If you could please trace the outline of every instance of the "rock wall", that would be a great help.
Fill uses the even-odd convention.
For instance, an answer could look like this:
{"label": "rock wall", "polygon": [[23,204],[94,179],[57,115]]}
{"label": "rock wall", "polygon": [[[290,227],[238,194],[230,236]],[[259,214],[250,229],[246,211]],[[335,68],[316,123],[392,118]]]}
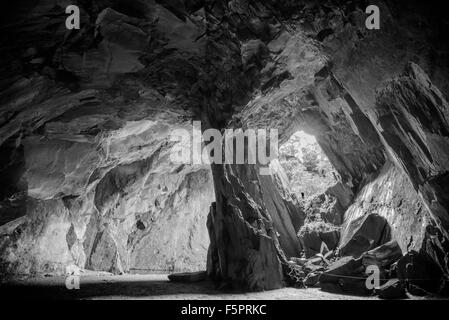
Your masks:
{"label": "rock wall", "polygon": [[391,230],[392,238],[396,240],[404,253],[413,250],[419,251],[423,247],[426,227],[430,221],[430,213],[417,192],[413,187],[408,177],[402,170],[392,163],[387,162],[378,174],[373,175],[373,179],[365,184],[355,198],[352,205],[346,210],[341,232],[344,239],[350,224],[350,222],[362,216],[374,213],[386,218]]}
{"label": "rock wall", "polygon": [[95,1],[79,1],[82,30],[71,32],[65,28],[65,1],[21,1],[16,5],[4,9],[10,14],[2,19],[1,70],[5,76],[0,83],[1,119],[0,130],[2,177],[7,182],[1,190],[1,251],[2,273],[64,272],[68,263],[91,269],[117,272],[159,270],[192,270],[205,269],[208,243],[206,220],[208,209],[214,198],[211,172],[207,166],[173,165],[168,158],[173,144],[168,135],[172,130],[189,125],[194,114],[193,107],[186,111],[185,101],[193,105],[196,99],[187,99],[196,70],[192,61],[200,61],[195,57],[204,54],[204,41],[198,38],[202,33],[201,13],[194,14],[187,22],[162,5],[153,2]]}
{"label": "rock wall", "polygon": [[[417,247],[430,252],[443,268],[447,270],[447,239],[444,235],[446,215],[445,179],[445,151],[438,151],[445,144],[446,134],[447,108],[444,96],[431,81],[437,82],[440,88],[446,88],[448,82],[443,70],[447,70],[448,42],[441,41],[439,10],[424,10],[421,4],[397,6],[389,2],[379,2],[383,16],[381,31],[372,32],[364,28],[364,7],[348,3],[336,4],[328,3],[324,5],[299,3],[292,5],[296,13],[288,16],[297,18],[297,24],[291,23],[266,45],[268,50],[265,67],[261,71],[262,79],[269,79],[270,87],[262,87],[240,113],[240,120],[250,127],[278,128],[284,138],[296,130],[301,129],[316,136],[319,143],[342,178],[342,182],[351,188],[356,197],[355,204],[346,214],[346,223],[357,217],[358,206],[366,201],[372,187],[377,190],[379,208],[363,206],[363,214],[378,210],[388,216],[403,247]],[[375,95],[384,82],[396,77],[405,69],[406,74]],[[430,72],[428,77],[416,64],[406,65],[409,60],[416,61]],[[389,180],[397,194],[391,195],[384,185]],[[391,173],[385,173],[386,167],[391,168],[390,162],[394,163]],[[389,205],[398,206],[387,215]],[[440,233],[436,231],[435,224],[441,227]],[[425,28],[417,28],[415,24],[422,24]],[[425,149],[430,142],[431,151]],[[425,218],[428,211],[432,219]],[[282,80],[275,81],[282,74]],[[432,47],[424,47],[429,42]],[[402,215],[403,210],[409,214]]]}
{"label": "rock wall", "polygon": [[418,65],[411,63],[407,67],[402,75],[386,83],[383,87],[379,89],[376,103],[378,115],[378,125],[394,159],[408,175],[414,187],[418,192],[427,208],[432,214],[432,225],[436,225],[441,232],[426,240],[434,243],[437,248],[430,251],[444,270],[448,270],[448,254],[447,249],[449,236],[448,232],[449,220],[447,191],[448,187],[449,133],[449,105],[440,91],[432,83],[430,79]]}
{"label": "rock wall", "polygon": [[[209,170],[205,167],[167,165],[170,144],[165,135],[173,128],[199,118],[205,128],[279,129],[281,143],[299,129],[314,135],[342,179],[338,198],[347,205],[356,200],[346,214],[346,222],[370,211],[385,215],[396,231],[402,246],[408,246],[411,231],[418,234],[412,245],[417,247],[424,229],[422,249],[427,251],[447,269],[448,200],[447,195],[448,44],[444,40],[444,10],[412,1],[375,1],[381,7],[381,30],[367,30],[364,25],[366,1],[178,1],[79,1],[82,29],[69,31],[64,28],[64,1],[20,1],[20,6],[8,8],[9,15],[3,19],[0,70],[4,76],[0,83],[0,133],[2,177],[6,183],[1,187],[2,203],[1,249],[4,269],[25,272],[60,269],[73,261],[86,267],[119,272],[145,266],[187,269],[199,265],[201,254],[194,258],[192,250],[205,241],[197,231],[213,197]],[[211,242],[208,254],[208,272],[213,278],[256,290],[281,287],[286,277],[285,260],[302,249],[295,234],[304,217],[282,184],[281,173],[261,177],[258,166],[211,166],[216,199],[208,217]],[[390,185],[398,194],[390,195],[385,185]],[[428,209],[428,225],[421,224]],[[176,238],[168,231],[177,226]]]}
{"label": "rock wall", "polygon": [[169,157],[175,142],[170,141],[170,132],[175,129],[189,128],[183,114],[176,115],[167,104],[165,111],[151,111],[147,109],[151,103],[165,103],[163,97],[155,95],[156,100],[149,100],[139,106],[127,104],[128,108],[146,110],[147,114],[142,120],[125,119],[117,117],[114,127],[99,134],[89,134],[90,129],[110,123],[120,108],[121,103],[111,102],[107,105],[104,101],[98,102],[92,111],[98,118],[91,115],[88,119],[75,107],[57,118],[49,120],[38,133],[30,134],[20,140],[23,151],[23,166],[19,185],[26,185],[24,206],[20,212],[22,216],[1,226],[1,252],[2,272],[23,274],[49,272],[64,272],[67,265],[74,264],[82,268],[108,271],[118,273],[131,271],[142,272],[167,270],[192,271],[205,268],[209,240],[206,227],[206,219],[209,206],[214,198],[210,168],[204,165],[193,165],[173,164]]}

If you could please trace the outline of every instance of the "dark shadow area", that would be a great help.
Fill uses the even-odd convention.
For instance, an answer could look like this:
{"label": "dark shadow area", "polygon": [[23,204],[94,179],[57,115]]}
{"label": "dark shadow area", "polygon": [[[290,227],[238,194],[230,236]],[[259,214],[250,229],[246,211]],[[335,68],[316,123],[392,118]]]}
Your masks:
{"label": "dark shadow area", "polygon": [[[70,290],[65,287],[64,279],[60,278],[62,280],[55,283],[38,284],[40,283],[25,284],[13,283],[0,286],[0,295],[2,299],[67,300],[75,299],[102,298],[107,299],[112,297],[130,299],[141,297],[146,297],[157,296],[162,298],[166,295],[199,294],[210,295],[223,295],[224,291],[218,291],[211,281],[204,281],[193,283],[179,283],[161,280],[113,281],[105,279],[99,279],[84,281],[81,278],[80,285],[80,289],[74,289]],[[238,293],[236,290],[231,293]]]}

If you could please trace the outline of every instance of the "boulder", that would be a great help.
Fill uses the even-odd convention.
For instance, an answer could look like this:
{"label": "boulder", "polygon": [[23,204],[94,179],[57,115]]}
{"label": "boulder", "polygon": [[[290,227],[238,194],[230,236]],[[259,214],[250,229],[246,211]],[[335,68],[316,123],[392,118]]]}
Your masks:
{"label": "boulder", "polygon": [[410,251],[399,260],[397,264],[397,272],[398,278],[406,282],[407,284],[407,289],[413,294],[415,294],[411,291],[417,292],[421,292],[421,289],[430,293],[437,293],[439,292],[444,280],[442,270],[438,265],[427,253],[423,252]]}
{"label": "boulder", "polygon": [[338,260],[329,266],[328,270],[321,275],[319,280],[320,286],[322,290],[337,293],[343,293],[359,295],[368,295],[372,292],[365,286],[366,276],[364,272],[365,269],[362,263],[362,259],[354,259],[351,255]]}
{"label": "boulder", "polygon": [[322,278],[322,282],[334,282],[338,281],[338,276],[345,276],[358,275],[364,272],[364,267],[361,259],[356,259],[350,256],[346,256],[338,260],[330,265],[327,271],[323,273]]}
{"label": "boulder", "polygon": [[383,285],[375,289],[375,291],[379,296],[379,298],[384,299],[402,299],[407,298],[406,292],[403,283],[398,279],[390,279]]}
{"label": "boulder", "polygon": [[311,258],[310,258],[306,264],[308,265],[310,264],[317,265],[321,265],[323,261],[323,258],[316,256]]}
{"label": "boulder", "polygon": [[290,260],[291,262],[301,266],[307,263],[308,261],[309,260],[305,258],[291,257]]}
{"label": "boulder", "polygon": [[169,280],[175,282],[184,282],[188,283],[195,282],[203,281],[207,279],[207,272],[205,271],[199,271],[197,272],[175,273],[168,275]]}
{"label": "boulder", "polygon": [[391,229],[386,219],[378,214],[368,214],[354,220],[342,231],[340,245],[340,256],[353,256],[358,258],[365,252],[375,248],[391,240]]}
{"label": "boulder", "polygon": [[314,287],[318,285],[321,274],[320,272],[310,272],[306,277],[303,282],[306,287]]}
{"label": "boulder", "polygon": [[399,260],[402,256],[402,252],[400,247],[396,240],[392,240],[376,248],[366,252],[362,254],[362,262],[365,267],[372,265],[376,265],[380,267],[387,268],[391,266],[395,262]]}

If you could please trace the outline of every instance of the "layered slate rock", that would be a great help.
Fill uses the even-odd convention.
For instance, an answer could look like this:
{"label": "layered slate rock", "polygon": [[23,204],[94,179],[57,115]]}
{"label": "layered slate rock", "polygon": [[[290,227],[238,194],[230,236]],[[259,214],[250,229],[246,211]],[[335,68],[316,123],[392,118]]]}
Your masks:
{"label": "layered slate rock", "polygon": [[419,253],[415,251],[411,251],[399,260],[397,266],[397,270],[398,278],[405,282],[409,291],[413,294],[414,292],[423,291],[423,294],[430,293],[439,293],[444,285],[443,272],[435,261],[425,252]]}
{"label": "layered slate rock", "polygon": [[349,257],[344,257],[331,264],[327,270],[319,277],[320,286],[322,290],[338,293],[342,293],[362,295],[366,295],[370,294],[370,290],[366,287],[366,279],[365,268],[362,263],[361,259],[356,259]]}
{"label": "layered slate rock", "polygon": [[[272,289],[283,287],[287,259],[285,255],[292,247],[291,255],[295,256],[299,251],[299,242],[294,233],[293,224],[287,210],[279,209],[269,214],[264,199],[269,199],[274,202],[279,195],[278,190],[272,187],[273,193],[267,194],[262,191],[262,186],[257,184],[246,192],[243,186],[250,181],[248,177],[258,178],[258,168],[253,165],[244,166],[234,165],[226,165],[222,166],[213,166],[213,172],[216,179],[219,177],[220,186],[216,188],[217,195],[208,218],[208,226],[211,239],[208,256],[208,275],[216,281],[231,283],[251,290]],[[276,227],[276,223],[281,223],[293,230],[294,239],[288,238],[288,233],[283,233],[283,229]],[[266,181],[265,188],[273,181]]]}
{"label": "layered slate rock", "polygon": [[404,174],[402,170],[391,163],[386,163],[379,173],[373,176],[363,187],[345,213],[345,220],[342,226],[343,230],[347,229],[349,224],[353,221],[367,214],[375,213],[385,218],[391,228],[392,238],[396,240],[401,248],[402,252],[406,252],[412,249],[419,250],[424,246],[425,232],[425,226],[431,223],[430,213],[411,183],[409,178]]}
{"label": "layered slate rock", "polygon": [[362,263],[367,267],[371,265],[375,265],[379,267],[386,268],[390,267],[390,266],[401,258],[402,258],[402,253],[401,249],[396,240],[393,240],[386,243],[366,252],[362,253]]}
{"label": "layered slate rock", "polygon": [[52,130],[47,136],[48,141],[42,141],[39,136],[31,136],[24,140],[26,162],[23,177],[28,186],[26,214],[18,225],[14,220],[8,223],[8,231],[2,232],[2,264],[4,272],[23,273],[64,272],[67,265],[74,264],[82,268],[120,273],[135,270],[142,272],[162,270],[179,270],[192,271],[204,268],[209,240],[205,223],[210,203],[214,198],[210,169],[204,165],[188,166],[180,164],[174,167],[169,158],[172,145],[168,133],[182,123],[180,119],[166,121],[163,114],[157,115],[153,113],[150,120],[132,121],[99,139],[91,138],[92,142],[83,140],[91,137],[74,132],[67,133],[67,127],[61,127],[59,122],[46,123]]}
{"label": "layered slate rock", "polygon": [[342,232],[341,239],[341,243],[339,247],[339,251],[342,256],[352,256],[356,258],[360,257],[365,252],[384,244],[391,240],[391,229],[386,219],[377,214],[368,214],[352,221]]}
{"label": "layered slate rock", "polygon": [[[411,181],[430,210],[436,225],[441,226],[442,237],[448,238],[449,215],[447,209],[449,203],[447,195],[449,155],[449,140],[448,136],[449,124],[449,105],[444,96],[437,87],[433,85],[430,79],[422,69],[414,63],[410,63],[401,76],[386,83],[378,92],[377,103],[379,126],[382,130],[382,135],[388,144],[395,159],[409,175]],[[447,265],[447,259],[442,265]]]}

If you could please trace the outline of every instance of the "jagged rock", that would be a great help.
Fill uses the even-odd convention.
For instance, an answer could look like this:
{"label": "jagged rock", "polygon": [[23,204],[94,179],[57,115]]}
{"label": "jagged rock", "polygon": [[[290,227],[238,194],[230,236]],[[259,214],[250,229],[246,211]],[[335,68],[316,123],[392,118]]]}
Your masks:
{"label": "jagged rock", "polygon": [[143,54],[147,45],[149,36],[146,32],[143,22],[138,19],[127,16],[110,8],[107,8],[98,14],[96,22],[96,30],[99,37],[101,34],[102,40],[96,47],[89,50],[82,55],[76,52],[68,52],[63,55],[63,62],[68,70],[80,78],[86,78],[98,85],[109,85],[113,82],[115,75],[131,72],[136,72],[143,69],[144,66],[139,59]]}
{"label": "jagged rock", "polygon": [[301,243],[305,253],[306,258],[309,258],[316,254],[321,252],[322,243],[326,244],[327,250],[333,250],[337,247],[340,235],[339,229],[329,224],[326,224],[322,222],[310,222],[312,223],[307,223],[302,227],[298,233],[298,237]]}
{"label": "jagged rock", "polygon": [[303,282],[308,273],[304,268],[295,264],[288,264],[284,271],[286,275],[285,280],[285,285],[290,286],[298,288],[302,288],[304,287],[304,283]]}
{"label": "jagged rock", "polygon": [[[448,117],[449,111],[449,104],[446,96],[435,85],[423,69],[415,63],[410,62],[406,65],[402,74],[389,81],[385,82],[377,92],[376,103],[378,125],[383,137],[388,143],[393,155],[409,175],[411,183],[420,194],[429,208],[437,224],[441,226],[447,240],[448,236],[449,222],[448,197],[449,143],[447,136],[449,129]],[[447,252],[439,251],[440,261],[445,259],[446,268],[449,260]],[[394,114],[398,115],[393,123],[387,119]]]}
{"label": "jagged rock", "polygon": [[390,279],[383,285],[375,289],[376,294],[378,294],[379,298],[384,299],[402,299],[407,298],[406,292],[403,284],[401,280],[397,279]]}
{"label": "jagged rock", "polygon": [[306,276],[306,277],[303,282],[306,287],[314,287],[318,285],[320,279],[321,273],[317,272],[318,273],[312,272]]}
{"label": "jagged rock", "polygon": [[427,253],[423,252],[410,251],[399,260],[397,264],[397,274],[398,278],[405,282],[410,293],[415,294],[422,291],[433,293],[438,293],[443,286],[444,279],[442,270],[438,265]]}
{"label": "jagged rock", "polygon": [[363,187],[345,213],[345,221],[341,230],[346,230],[352,221],[369,213],[376,213],[385,218],[391,227],[392,239],[397,240],[403,253],[413,249],[418,250],[422,247],[426,229],[421,226],[431,223],[430,214],[421,200],[418,194],[414,189],[409,179],[402,170],[391,163],[386,163],[380,171],[378,176]]}
{"label": "jagged rock", "polygon": [[[26,214],[12,232],[1,233],[2,251],[0,255],[4,272],[19,273],[65,272],[65,264],[75,264],[82,268],[120,273],[134,270],[147,272],[151,270],[190,271],[206,268],[208,237],[205,222],[210,203],[214,198],[210,169],[205,166],[193,166],[183,165],[173,168],[169,158],[171,151],[168,132],[178,124],[182,126],[182,122],[175,119],[165,120],[166,115],[152,113],[153,121],[147,120],[131,122],[118,128],[110,128],[110,133],[97,142],[79,141],[80,134],[75,130],[84,130],[103,121],[96,118],[78,125],[77,114],[72,114],[65,119],[70,123],[63,125],[57,121],[46,123],[53,137],[49,142],[35,137],[28,137],[24,142],[26,162],[22,176],[27,182]],[[16,247],[20,242],[20,250]]]}
{"label": "jagged rock", "polygon": [[301,266],[307,263],[308,261],[308,259],[306,258],[301,258],[294,257],[290,258],[291,261],[296,264]]}
{"label": "jagged rock", "polygon": [[387,268],[402,257],[402,252],[396,240],[392,240],[376,248],[366,252],[362,254],[362,262],[366,267],[370,265],[376,265],[383,268]]}
{"label": "jagged rock", "polygon": [[424,237],[422,244],[422,250],[423,250],[432,257],[432,259],[436,262],[446,275],[449,275],[449,266],[446,261],[446,256],[442,253],[449,252],[449,241],[446,241],[445,237],[443,233],[439,228],[435,226],[435,221],[431,220],[429,225],[427,225],[425,230]]}
{"label": "jagged rock", "polygon": [[197,271],[199,272],[181,273],[168,274],[168,279],[174,282],[188,282],[186,283],[197,282],[202,281],[207,279],[207,272],[205,271]]}
{"label": "jagged rock", "polygon": [[322,290],[339,293],[346,293],[360,295],[366,295],[370,294],[370,291],[365,284],[366,276],[364,272],[365,269],[360,258],[356,259],[349,257],[344,257],[331,264],[326,271],[321,274],[319,282]]}
{"label": "jagged rock", "polygon": [[389,225],[385,218],[377,214],[368,214],[352,221],[346,228],[342,230],[339,251],[342,256],[346,256],[350,255],[357,258],[363,253],[379,246],[391,240],[391,230]]}
{"label": "jagged rock", "polygon": [[324,271],[325,269],[325,268],[321,263],[322,260],[320,259],[318,260],[314,261],[316,262],[308,261],[305,265],[304,263],[303,269],[305,273],[310,273]]}
{"label": "jagged rock", "polygon": [[348,256],[340,259],[330,265],[327,270],[323,273],[322,278],[322,282],[333,282],[338,281],[338,276],[349,276],[357,274],[364,271],[364,267],[361,259],[356,259],[350,256]]}
{"label": "jagged rock", "polygon": [[[208,219],[208,227],[211,240],[208,256],[208,275],[215,281],[231,282],[238,286],[253,290],[263,290],[279,288],[283,286],[284,273],[282,268],[282,264],[286,265],[288,261],[282,249],[294,256],[299,252],[299,242],[295,239],[291,239],[288,230],[294,230],[290,215],[286,209],[278,209],[268,212],[265,206],[271,205],[281,207],[284,203],[278,189],[272,187],[273,183],[270,176],[259,188],[268,188],[273,192],[267,193],[261,198],[259,192],[253,192],[252,188],[248,188],[251,193],[245,191],[242,186],[249,183],[251,177],[257,178],[258,167],[251,165],[240,167],[231,164],[230,166],[212,166],[215,176],[221,176],[216,182],[215,188],[220,196],[211,208]],[[283,228],[275,229],[276,224],[283,224]],[[276,234],[274,230],[279,230],[281,237]]]}
{"label": "jagged rock", "polygon": [[321,220],[327,223],[338,226],[342,224],[344,211],[345,211],[338,198],[331,193],[332,187],[331,187],[324,193],[314,197],[309,201],[305,205],[304,211],[309,221],[317,220]]}
{"label": "jagged rock", "polygon": [[307,264],[320,265],[322,261],[322,258],[320,257],[312,257],[314,258],[309,258]]}

